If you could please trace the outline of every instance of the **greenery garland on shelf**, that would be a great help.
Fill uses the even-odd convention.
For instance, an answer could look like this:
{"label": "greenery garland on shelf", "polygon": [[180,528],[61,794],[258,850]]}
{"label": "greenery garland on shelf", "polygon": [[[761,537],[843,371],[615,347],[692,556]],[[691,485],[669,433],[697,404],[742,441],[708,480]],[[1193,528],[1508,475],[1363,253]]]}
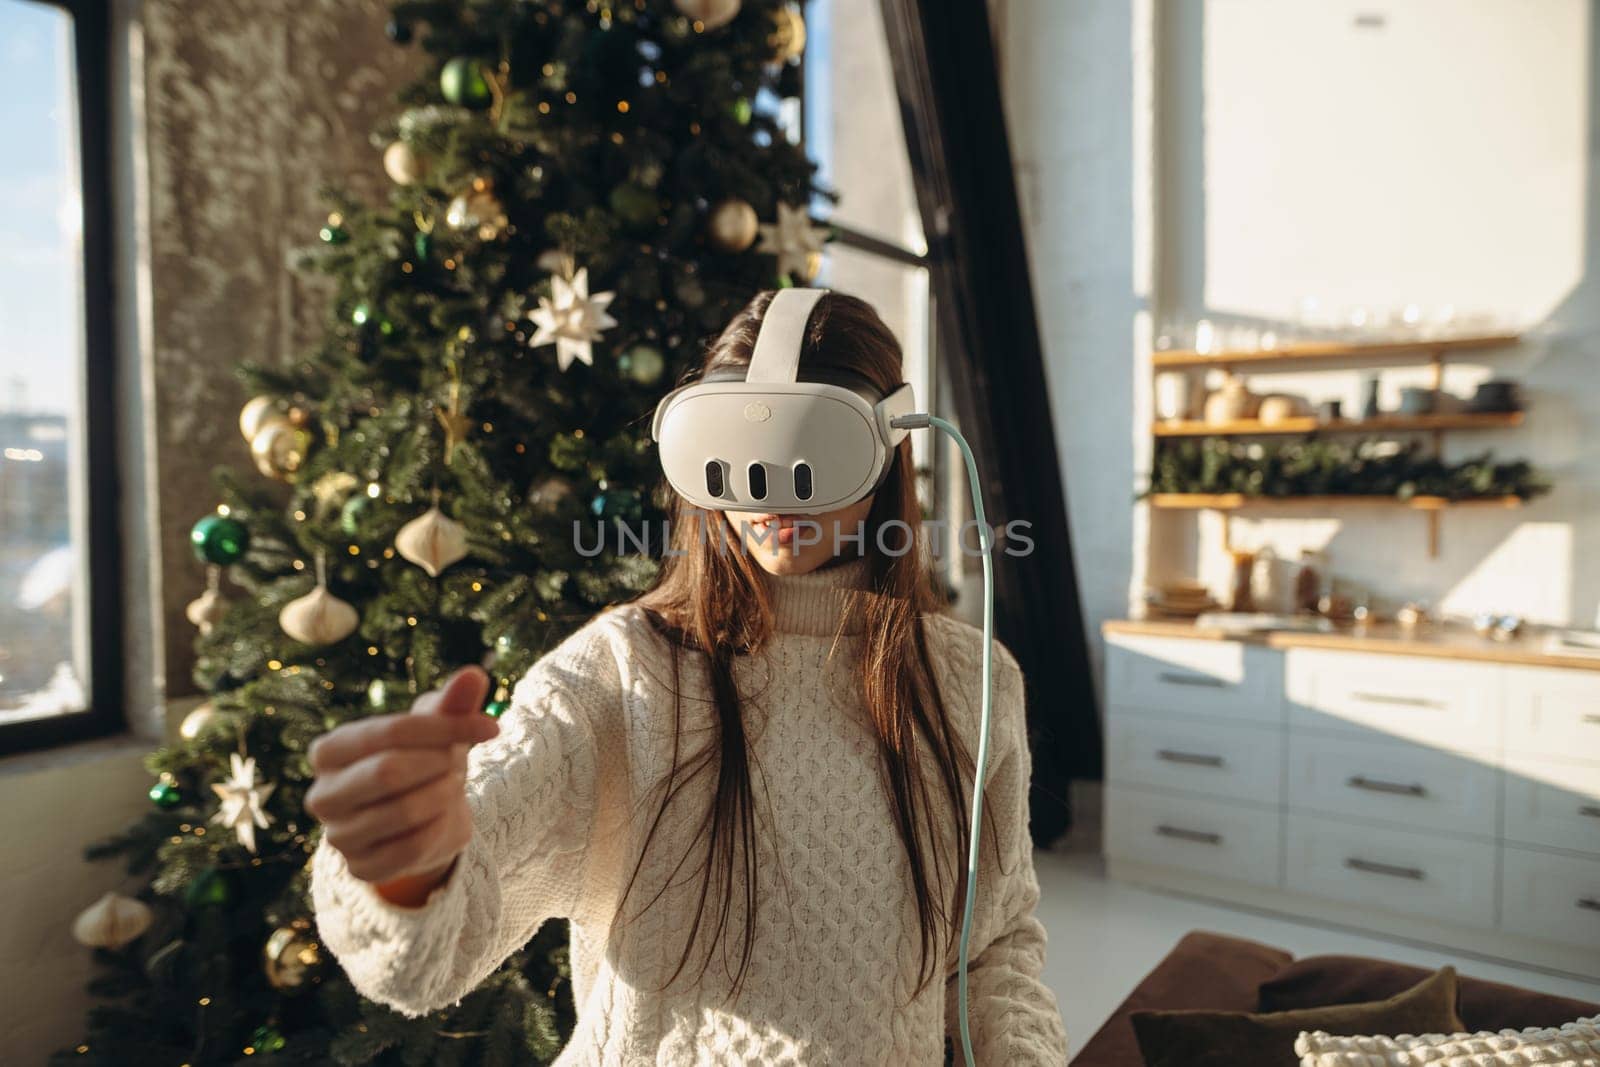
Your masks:
{"label": "greenery garland on shelf", "polygon": [[1236,493],[1254,497],[1289,498],[1305,496],[1392,496],[1402,500],[1418,496],[1436,496],[1454,500],[1508,496],[1529,500],[1550,490],[1548,482],[1527,461],[1496,462],[1489,451],[1452,464],[1425,450],[1421,442],[1366,438],[1353,442],[1312,437],[1267,443],[1218,437],[1157,442],[1148,494],[1211,494]]}

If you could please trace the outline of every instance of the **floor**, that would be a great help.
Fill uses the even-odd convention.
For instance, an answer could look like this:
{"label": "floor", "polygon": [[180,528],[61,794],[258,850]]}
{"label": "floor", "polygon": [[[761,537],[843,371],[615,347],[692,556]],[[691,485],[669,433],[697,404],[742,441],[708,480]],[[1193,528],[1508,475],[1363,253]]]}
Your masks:
{"label": "floor", "polygon": [[1462,973],[1600,1003],[1600,984],[1467,958],[1340,929],[1317,926],[1274,915],[1245,911],[1107,881],[1098,856],[1078,853],[1039,852],[1034,859],[1041,886],[1040,917],[1050,937],[1044,978],[1055,992],[1065,1020],[1072,1053],[1077,1052],[1146,973],[1169,951],[1182,935],[1196,928],[1239,936],[1283,948],[1298,957],[1328,953],[1369,955],[1431,967],[1453,962]]}

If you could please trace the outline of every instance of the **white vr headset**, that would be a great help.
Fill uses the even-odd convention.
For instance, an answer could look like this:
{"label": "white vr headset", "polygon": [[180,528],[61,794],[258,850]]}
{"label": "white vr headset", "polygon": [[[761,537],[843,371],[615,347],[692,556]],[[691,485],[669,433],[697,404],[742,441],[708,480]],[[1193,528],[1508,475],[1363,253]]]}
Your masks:
{"label": "white vr headset", "polygon": [[914,412],[913,388],[905,383],[884,397],[863,377],[831,375],[836,381],[797,381],[798,365],[810,312],[828,290],[791,288],[779,290],[767,308],[747,371],[734,377],[728,371],[716,372],[667,394],[657,406],[651,429],[665,475],[675,491],[699,508],[784,514],[818,514],[849,506],[876,491],[908,430],[891,426],[891,420]]}

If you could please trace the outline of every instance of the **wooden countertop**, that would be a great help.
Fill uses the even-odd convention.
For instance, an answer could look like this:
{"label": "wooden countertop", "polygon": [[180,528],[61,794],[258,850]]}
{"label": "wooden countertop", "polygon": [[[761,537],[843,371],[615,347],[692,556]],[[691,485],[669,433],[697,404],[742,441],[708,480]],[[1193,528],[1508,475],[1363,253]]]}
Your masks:
{"label": "wooden countertop", "polygon": [[1545,637],[1549,631],[1534,628],[1526,635],[1505,641],[1484,638],[1462,625],[1435,624],[1409,634],[1392,624],[1376,624],[1364,627],[1347,627],[1324,633],[1297,631],[1259,631],[1241,634],[1211,626],[1203,627],[1184,619],[1109,620],[1101,625],[1103,634],[1126,634],[1211,640],[1231,640],[1278,649],[1309,648],[1576,669],[1600,671],[1600,657],[1546,650]]}

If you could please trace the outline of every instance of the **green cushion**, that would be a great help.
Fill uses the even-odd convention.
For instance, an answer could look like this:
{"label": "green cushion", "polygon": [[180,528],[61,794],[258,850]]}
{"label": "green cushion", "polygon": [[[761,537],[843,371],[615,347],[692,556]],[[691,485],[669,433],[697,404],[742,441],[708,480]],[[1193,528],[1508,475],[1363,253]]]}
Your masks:
{"label": "green cushion", "polygon": [[1383,1001],[1271,1013],[1192,1011],[1138,1011],[1130,1016],[1147,1067],[1291,1067],[1298,1060],[1294,1052],[1295,1038],[1303,1031],[1323,1031],[1333,1035],[1453,1033],[1465,1029],[1456,1012],[1457,988],[1455,969],[1446,966],[1408,990]]}

